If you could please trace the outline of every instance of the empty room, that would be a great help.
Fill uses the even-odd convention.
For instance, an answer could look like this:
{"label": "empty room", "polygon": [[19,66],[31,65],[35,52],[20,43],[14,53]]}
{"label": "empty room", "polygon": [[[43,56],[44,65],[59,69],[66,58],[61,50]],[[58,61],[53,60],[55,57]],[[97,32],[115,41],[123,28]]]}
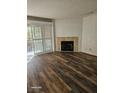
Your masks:
{"label": "empty room", "polygon": [[97,0],[27,0],[27,93],[97,93]]}

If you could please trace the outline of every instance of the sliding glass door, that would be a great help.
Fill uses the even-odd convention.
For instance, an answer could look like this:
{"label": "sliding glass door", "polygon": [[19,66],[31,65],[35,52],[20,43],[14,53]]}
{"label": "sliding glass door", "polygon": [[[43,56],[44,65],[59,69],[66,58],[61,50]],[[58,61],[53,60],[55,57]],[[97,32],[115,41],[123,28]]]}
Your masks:
{"label": "sliding glass door", "polygon": [[53,33],[52,29],[52,25],[50,24],[44,25],[45,29],[44,30],[44,50],[45,52],[52,51],[51,48],[52,50],[52,43],[53,45],[52,41],[53,41],[52,31]]}
{"label": "sliding glass door", "polygon": [[34,50],[35,55],[37,53],[43,52],[43,41],[42,43],[43,39],[42,41],[43,37],[42,30],[40,26],[33,25],[31,26],[32,30],[32,38]]}
{"label": "sliding glass door", "polygon": [[29,22],[27,26],[27,52],[28,58],[34,56],[32,55],[37,55],[37,54],[49,52],[53,51],[53,46],[52,48],[53,44],[53,39],[54,41],[53,32],[53,26],[52,28],[53,24],[52,23],[48,23],[44,22],[46,23]]}

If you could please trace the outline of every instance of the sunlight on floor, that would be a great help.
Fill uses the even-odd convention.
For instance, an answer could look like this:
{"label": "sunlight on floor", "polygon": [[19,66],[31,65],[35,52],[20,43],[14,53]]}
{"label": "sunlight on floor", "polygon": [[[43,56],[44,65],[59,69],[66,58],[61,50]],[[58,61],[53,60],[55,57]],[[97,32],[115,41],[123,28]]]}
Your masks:
{"label": "sunlight on floor", "polygon": [[27,63],[30,62],[30,61],[34,55],[34,52],[28,52],[27,55]]}

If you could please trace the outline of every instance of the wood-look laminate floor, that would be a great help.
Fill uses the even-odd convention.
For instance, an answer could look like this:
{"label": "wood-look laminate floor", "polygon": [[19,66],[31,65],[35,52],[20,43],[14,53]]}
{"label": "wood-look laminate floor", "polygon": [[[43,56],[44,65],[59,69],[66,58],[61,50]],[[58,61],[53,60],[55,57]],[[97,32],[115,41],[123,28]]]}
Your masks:
{"label": "wood-look laminate floor", "polygon": [[38,56],[36,56],[28,63],[27,70],[27,92],[30,93],[97,93],[97,61],[95,56],[92,56],[84,53],[78,52],[54,52],[52,53],[42,54]]}

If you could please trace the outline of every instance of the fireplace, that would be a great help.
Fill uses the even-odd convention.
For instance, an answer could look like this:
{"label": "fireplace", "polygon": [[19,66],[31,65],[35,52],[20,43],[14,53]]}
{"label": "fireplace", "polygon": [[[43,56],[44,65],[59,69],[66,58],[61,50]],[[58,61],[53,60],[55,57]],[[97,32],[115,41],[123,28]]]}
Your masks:
{"label": "fireplace", "polygon": [[61,51],[74,51],[74,42],[72,41],[61,41]]}
{"label": "fireplace", "polygon": [[[56,37],[56,46],[55,47],[56,51],[60,51],[65,51],[66,48],[64,48],[64,50],[63,49],[63,46],[60,45],[64,45],[60,43],[64,42],[62,41],[69,42],[67,41],[71,42],[69,41],[73,42],[72,47],[73,45],[73,49],[69,49],[69,51],[72,50],[70,51],[78,52],[78,37]],[[67,48],[67,50],[68,50],[68,49]]]}

